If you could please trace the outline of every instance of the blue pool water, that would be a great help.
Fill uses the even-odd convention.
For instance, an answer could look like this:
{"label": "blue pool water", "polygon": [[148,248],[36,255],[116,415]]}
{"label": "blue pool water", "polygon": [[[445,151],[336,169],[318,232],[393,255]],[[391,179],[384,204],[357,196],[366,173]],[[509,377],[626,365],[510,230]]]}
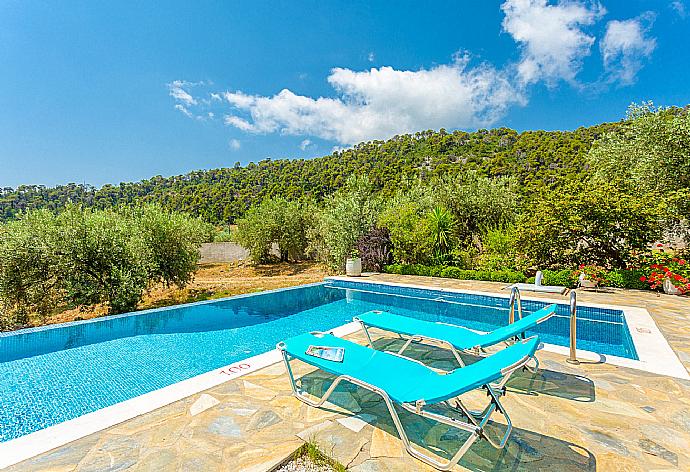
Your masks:
{"label": "blue pool water", "polygon": [[[282,290],[113,317],[97,320],[0,334],[0,442],[4,442],[192,377],[272,349],[279,340],[308,331],[331,329],[350,321],[354,316],[373,309],[381,309],[416,318],[453,323],[480,330],[491,330],[508,322],[507,300],[503,298],[396,287],[379,284],[335,281]],[[606,354],[638,359],[621,311],[580,307],[578,313],[578,348]],[[560,305],[557,316],[540,325],[536,331],[544,342],[562,345],[568,344],[568,306]],[[525,313],[540,309],[544,303],[523,301]]]}

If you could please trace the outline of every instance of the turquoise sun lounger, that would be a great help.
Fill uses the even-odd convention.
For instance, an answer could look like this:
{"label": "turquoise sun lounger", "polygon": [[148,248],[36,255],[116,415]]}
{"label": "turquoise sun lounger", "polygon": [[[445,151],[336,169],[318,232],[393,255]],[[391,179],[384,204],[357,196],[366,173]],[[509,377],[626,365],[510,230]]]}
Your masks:
{"label": "turquoise sun lounger", "polygon": [[[477,439],[485,439],[496,448],[504,448],[512,430],[512,424],[499,399],[505,392],[504,386],[511,374],[525,365],[534,354],[539,342],[536,336],[516,343],[507,348],[468,366],[445,375],[437,372],[416,361],[396,354],[379,351],[324,333],[310,333],[291,338],[276,345],[283,357],[294,394],[300,400],[313,407],[320,407],[329,397],[341,381],[349,382],[379,395],[383,398],[401,439],[410,455],[442,470],[450,470],[466,452]],[[396,411],[394,403],[409,412],[469,432],[469,437],[451,459],[443,461],[429,454],[429,451],[411,443]],[[335,375],[335,379],[321,398],[312,399],[297,385],[290,363],[296,359]],[[482,412],[475,412],[466,408],[458,397],[477,388],[484,388],[488,394],[488,404]],[[498,412],[506,419],[506,432],[498,443],[491,439],[485,434],[484,427],[494,412]],[[311,345],[345,348],[342,363],[305,354]],[[430,412],[426,406],[443,404],[463,415],[463,419],[444,415],[437,406]],[[456,405],[450,405],[454,398]]]}
{"label": "turquoise sun lounger", "polygon": [[444,323],[426,321],[376,310],[365,313],[354,318],[361,326],[368,339],[369,345],[373,347],[372,341],[368,328],[373,327],[408,337],[407,342],[399,349],[398,354],[402,354],[413,342],[435,342],[450,348],[461,367],[465,365],[460,356],[458,351],[472,351],[476,354],[480,354],[482,349],[504,342],[509,343],[524,337],[526,331],[545,321],[555,314],[557,305],[551,304],[510,324],[487,333],[479,333],[463,327]]}

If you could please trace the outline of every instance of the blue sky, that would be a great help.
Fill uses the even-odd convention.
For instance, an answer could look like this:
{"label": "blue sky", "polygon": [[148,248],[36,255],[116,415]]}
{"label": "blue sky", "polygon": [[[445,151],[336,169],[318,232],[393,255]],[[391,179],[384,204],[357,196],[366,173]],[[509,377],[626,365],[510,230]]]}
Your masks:
{"label": "blue sky", "polygon": [[529,0],[422,2],[299,1],[281,2],[218,1],[178,2],[48,2],[3,0],[0,11],[0,186],[84,182],[99,185],[225,166],[267,158],[315,157],[366,139],[385,138],[400,132],[439,128],[472,130],[482,127],[506,126],[517,129],[568,129],[622,118],[629,103],[652,99],[658,105],[690,104],[690,0],[566,1]]}

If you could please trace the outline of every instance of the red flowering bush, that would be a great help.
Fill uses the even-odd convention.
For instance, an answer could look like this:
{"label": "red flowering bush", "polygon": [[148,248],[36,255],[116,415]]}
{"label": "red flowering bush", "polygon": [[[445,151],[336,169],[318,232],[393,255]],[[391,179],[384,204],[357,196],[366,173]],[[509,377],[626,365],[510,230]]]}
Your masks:
{"label": "red flowering bush", "polygon": [[594,264],[580,264],[577,270],[572,273],[575,278],[579,278],[583,273],[587,280],[594,282],[598,285],[604,285],[607,281],[606,274],[607,272],[605,268]]}
{"label": "red flowering bush", "polygon": [[647,275],[640,276],[640,281],[648,283],[651,289],[658,289],[663,286],[664,280],[668,279],[682,294],[686,294],[690,293],[690,263],[686,260],[682,254],[675,254],[661,250],[637,256],[636,261],[638,268],[643,269]]}

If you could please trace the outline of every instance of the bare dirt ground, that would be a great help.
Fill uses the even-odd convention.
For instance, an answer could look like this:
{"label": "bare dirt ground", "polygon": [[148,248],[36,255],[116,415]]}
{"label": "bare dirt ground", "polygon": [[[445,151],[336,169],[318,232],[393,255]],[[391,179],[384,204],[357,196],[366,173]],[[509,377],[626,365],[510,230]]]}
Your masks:
{"label": "bare dirt ground", "polygon": [[[137,308],[140,310],[248,293],[299,285],[321,281],[328,274],[322,266],[312,262],[290,263],[280,263],[261,265],[255,265],[244,262],[224,264],[201,264],[192,282],[184,288],[166,287],[162,284],[154,287],[147,293]],[[51,316],[44,320],[33,320],[35,325],[60,323],[103,316],[108,313],[105,306],[96,306],[67,310]]]}

